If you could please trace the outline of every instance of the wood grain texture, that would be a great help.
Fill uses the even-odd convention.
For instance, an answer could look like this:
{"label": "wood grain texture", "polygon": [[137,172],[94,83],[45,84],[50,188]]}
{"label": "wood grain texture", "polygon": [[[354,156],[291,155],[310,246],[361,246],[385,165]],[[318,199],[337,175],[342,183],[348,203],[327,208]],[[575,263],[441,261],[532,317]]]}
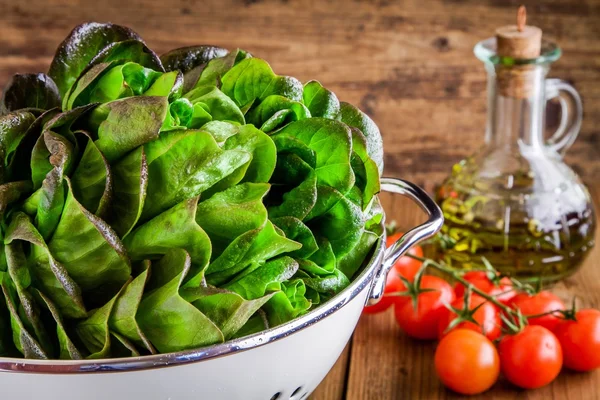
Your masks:
{"label": "wood grain texture", "polygon": [[[112,22],[133,27],[158,54],[173,48],[197,44],[212,44],[230,48],[240,47],[268,60],[277,73],[295,76],[303,81],[318,79],[342,99],[357,104],[377,122],[384,137],[386,156],[386,174],[410,179],[430,190],[448,173],[451,165],[471,153],[482,143],[486,116],[485,73],[482,64],[472,55],[472,48],[479,40],[491,36],[497,26],[513,23],[518,4],[526,3],[530,23],[542,28],[546,37],[556,40],[564,50],[563,58],[553,66],[549,76],[565,79],[576,86],[584,99],[585,117],[580,137],[567,155],[567,160],[587,182],[595,183],[600,171],[600,0],[482,0],[326,0],[172,0],[168,1],[120,0],[87,1],[81,0],[0,0],[0,86],[15,72],[46,71],[57,46],[75,25],[84,21]],[[433,345],[413,342],[401,334],[389,313],[362,319],[353,340],[352,351],[347,349],[325,381],[311,398],[318,400],[363,399],[437,399],[456,398],[440,386],[432,370]],[[519,392],[502,383],[484,397],[492,399],[509,398],[591,400],[599,398],[600,375],[596,374],[563,374],[551,387],[531,392]],[[600,250],[596,249],[581,272],[558,288],[566,293],[578,291],[590,305],[600,306]],[[407,228],[417,222],[416,208],[404,201],[387,199],[389,212]]]}

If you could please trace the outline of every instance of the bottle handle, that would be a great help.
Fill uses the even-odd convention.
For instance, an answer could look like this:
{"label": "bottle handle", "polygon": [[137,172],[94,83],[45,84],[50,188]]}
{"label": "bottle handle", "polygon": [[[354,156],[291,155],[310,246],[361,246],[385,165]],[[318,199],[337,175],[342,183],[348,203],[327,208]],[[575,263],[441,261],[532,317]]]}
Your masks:
{"label": "bottle handle", "polygon": [[556,98],[560,102],[561,110],[561,118],[559,126],[555,133],[545,143],[552,148],[559,154],[563,156],[568,149],[575,141],[580,131],[583,115],[583,109],[581,97],[575,88],[565,81],[558,79],[547,79],[545,84],[546,94],[546,101]]}

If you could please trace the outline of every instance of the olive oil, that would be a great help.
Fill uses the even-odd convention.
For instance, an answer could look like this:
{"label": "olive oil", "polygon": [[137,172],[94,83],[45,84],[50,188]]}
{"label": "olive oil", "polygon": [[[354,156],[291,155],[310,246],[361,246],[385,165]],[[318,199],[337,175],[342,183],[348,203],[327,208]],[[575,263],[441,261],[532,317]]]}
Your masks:
{"label": "olive oil", "polygon": [[[569,275],[577,269],[594,244],[595,218],[592,205],[584,202],[577,208],[561,206],[560,201],[573,197],[572,188],[565,186],[563,194],[553,190],[551,198],[557,204],[544,204],[544,194],[526,193],[530,183],[526,176],[516,176],[510,191],[484,184],[480,178],[475,182],[462,176],[467,169],[464,163],[455,166],[455,174],[436,191],[436,200],[443,210],[445,222],[441,232],[441,240],[444,245],[438,246],[437,256],[453,267],[461,269],[483,268],[482,257],[486,258],[496,268],[505,274],[527,280],[533,280],[540,277],[545,281],[553,281]],[[468,187],[463,187],[459,182],[471,182]]]}

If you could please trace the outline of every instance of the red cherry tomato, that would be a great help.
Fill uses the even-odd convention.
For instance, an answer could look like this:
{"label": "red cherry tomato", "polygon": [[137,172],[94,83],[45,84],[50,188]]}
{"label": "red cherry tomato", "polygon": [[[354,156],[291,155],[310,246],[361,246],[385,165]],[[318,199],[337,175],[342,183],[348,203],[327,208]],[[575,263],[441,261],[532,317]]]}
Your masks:
{"label": "red cherry tomato", "polygon": [[409,297],[404,297],[404,301],[397,302],[395,309],[395,317],[400,327],[411,337],[421,339],[435,339],[438,335],[438,327],[439,321],[446,309],[445,304],[450,304],[454,299],[454,294],[449,283],[442,279],[435,276],[423,276],[421,282],[420,288],[434,289],[433,291],[423,292],[418,295],[418,307],[415,311],[412,301],[406,301]]}
{"label": "red cherry tomato", "polygon": [[406,287],[405,286],[397,274],[392,270],[388,275],[386,281],[386,285],[384,291],[384,295],[377,304],[371,306],[367,306],[363,309],[363,313],[368,314],[373,314],[382,312],[388,309],[389,307],[401,298],[397,296],[386,296],[386,294],[397,292],[405,291]]}
{"label": "red cherry tomato", "polygon": [[472,395],[484,392],[488,389],[497,381],[500,370],[499,355],[493,343],[483,335],[468,329],[458,329],[451,332],[440,341],[435,354],[435,366],[437,374],[443,384],[452,390],[461,394]]}
{"label": "red cherry tomato", "polygon": [[[407,256],[404,256],[399,258],[397,262],[395,263],[394,268],[397,272],[408,280],[412,282],[415,276],[418,272],[422,264],[422,262]],[[393,244],[404,234],[399,232],[388,237],[386,243],[388,248]],[[423,249],[419,246],[415,246],[409,249],[408,253],[419,257],[423,257]]]}
{"label": "red cherry tomato", "polygon": [[[518,293],[513,288],[512,284],[509,278],[505,277],[501,279],[499,285],[494,284],[487,276],[486,271],[474,271],[466,273],[466,274],[462,277],[477,288],[492,296],[495,296],[500,302],[507,303]],[[459,283],[458,283],[455,288],[455,293],[457,298],[464,296],[465,286]]]}
{"label": "red cherry tomato", "polygon": [[[502,322],[498,308],[480,296],[473,294],[471,297],[468,309],[472,310],[479,306],[472,316],[477,324],[467,321],[461,322],[451,330],[462,329],[466,329],[475,331],[484,334],[489,340],[494,340],[500,337]],[[438,327],[438,333],[440,338],[447,334],[447,328],[456,317],[457,319],[457,314],[447,308],[440,319]],[[452,307],[461,310],[465,308],[464,302],[464,298],[458,298],[452,303]]]}
{"label": "red cherry tomato", "polygon": [[[524,316],[541,314],[556,310],[564,310],[565,306],[561,299],[552,293],[547,291],[542,291],[534,295],[530,295],[525,293],[521,293],[512,298],[510,302],[511,308],[520,309]],[[551,331],[554,331],[555,327],[561,320],[560,316],[555,314],[549,314],[545,316],[527,319],[530,325],[538,325],[543,326]]]}
{"label": "red cherry tomato", "polygon": [[586,309],[578,311],[575,315],[576,321],[570,320],[562,320],[555,328],[555,333],[562,346],[564,353],[564,364],[567,368],[578,371],[589,371],[600,367],[600,311],[593,309]]}
{"label": "red cherry tomato", "polygon": [[548,384],[554,380],[561,370],[563,359],[563,355],[560,343],[554,334],[542,326],[527,326],[517,334],[504,336],[498,347],[502,372],[510,382],[519,387],[527,389],[539,388]]}

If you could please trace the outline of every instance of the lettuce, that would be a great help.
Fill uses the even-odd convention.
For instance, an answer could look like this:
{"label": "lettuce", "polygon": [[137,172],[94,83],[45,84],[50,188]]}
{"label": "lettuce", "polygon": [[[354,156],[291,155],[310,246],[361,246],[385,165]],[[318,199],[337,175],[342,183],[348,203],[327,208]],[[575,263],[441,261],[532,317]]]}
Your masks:
{"label": "lettuce", "polygon": [[6,87],[0,106],[0,356],[71,359],[117,357],[172,352],[219,343],[288,322],[333,297],[350,284],[381,234],[382,211],[377,198],[382,161],[381,136],[372,120],[314,80],[303,85],[295,78],[276,74],[265,61],[239,49],[232,52],[211,45],[180,48],[158,57],[134,31],[118,25],[90,23],[76,27],[59,47],[47,74],[16,75]]}

